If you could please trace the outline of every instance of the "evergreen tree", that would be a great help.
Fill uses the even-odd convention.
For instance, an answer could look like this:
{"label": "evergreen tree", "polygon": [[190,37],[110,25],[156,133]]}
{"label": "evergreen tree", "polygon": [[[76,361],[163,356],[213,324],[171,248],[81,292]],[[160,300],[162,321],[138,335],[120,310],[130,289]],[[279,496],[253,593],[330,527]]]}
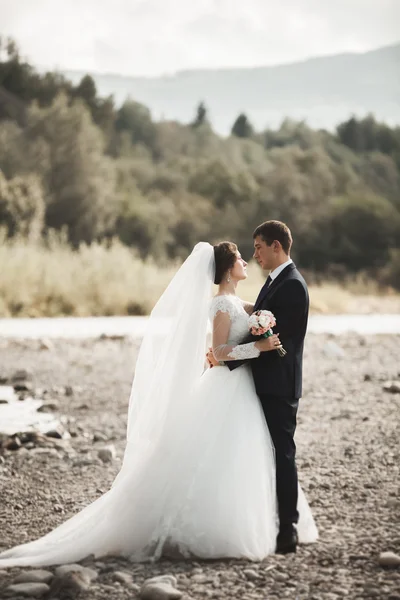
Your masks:
{"label": "evergreen tree", "polygon": [[231,134],[237,137],[242,138],[248,138],[253,136],[254,130],[250,122],[245,114],[241,113],[237,118],[232,127]]}
{"label": "evergreen tree", "polygon": [[196,116],[193,122],[192,123],[192,127],[196,128],[201,126],[204,124],[208,123],[207,112],[206,105],[202,102],[197,106]]}

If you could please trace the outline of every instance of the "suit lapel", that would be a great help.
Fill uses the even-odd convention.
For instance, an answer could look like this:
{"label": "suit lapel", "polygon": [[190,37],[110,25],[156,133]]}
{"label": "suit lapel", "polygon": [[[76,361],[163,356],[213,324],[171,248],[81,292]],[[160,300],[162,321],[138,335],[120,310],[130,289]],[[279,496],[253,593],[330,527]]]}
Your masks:
{"label": "suit lapel", "polygon": [[268,292],[269,288],[266,283],[265,283],[263,287],[261,289],[254,306],[254,311],[257,311],[259,306],[264,298]]}
{"label": "suit lapel", "polygon": [[271,292],[278,284],[280,282],[285,279],[289,272],[290,272],[296,268],[294,263],[291,263],[281,271],[278,276],[274,279],[268,287],[264,284],[257,299],[254,307],[254,311],[258,311],[260,306]]}

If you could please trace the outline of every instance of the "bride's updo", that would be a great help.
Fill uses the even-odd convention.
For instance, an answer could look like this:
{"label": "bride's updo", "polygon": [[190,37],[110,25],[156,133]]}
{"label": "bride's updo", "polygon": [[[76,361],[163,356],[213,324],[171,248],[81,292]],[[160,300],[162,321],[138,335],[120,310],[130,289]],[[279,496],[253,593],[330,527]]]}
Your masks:
{"label": "bride's updo", "polygon": [[221,242],[214,246],[215,268],[215,276],[214,283],[218,285],[220,284],[226,272],[234,267],[237,257],[238,248],[234,243],[226,241]]}

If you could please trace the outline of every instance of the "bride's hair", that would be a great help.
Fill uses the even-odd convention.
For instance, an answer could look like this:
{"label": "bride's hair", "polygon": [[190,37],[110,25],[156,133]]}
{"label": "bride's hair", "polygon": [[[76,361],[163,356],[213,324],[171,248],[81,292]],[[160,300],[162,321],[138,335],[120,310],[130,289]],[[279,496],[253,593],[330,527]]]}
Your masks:
{"label": "bride's hair", "polygon": [[215,274],[214,283],[218,285],[220,284],[226,272],[233,267],[236,261],[238,249],[236,245],[231,242],[225,241],[214,245],[215,270]]}

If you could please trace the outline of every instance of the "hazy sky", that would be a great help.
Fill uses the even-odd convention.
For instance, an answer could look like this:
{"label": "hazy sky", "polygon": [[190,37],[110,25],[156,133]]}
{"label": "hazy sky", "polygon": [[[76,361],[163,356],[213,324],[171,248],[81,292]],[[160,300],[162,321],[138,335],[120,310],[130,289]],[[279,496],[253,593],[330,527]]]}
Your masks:
{"label": "hazy sky", "polygon": [[157,75],[175,72],[182,69],[266,65],[298,60],[312,56],[347,51],[363,51],[400,41],[400,0],[137,0],[0,0],[0,34],[13,36],[20,45],[22,53],[38,66],[77,69],[138,75]]}

